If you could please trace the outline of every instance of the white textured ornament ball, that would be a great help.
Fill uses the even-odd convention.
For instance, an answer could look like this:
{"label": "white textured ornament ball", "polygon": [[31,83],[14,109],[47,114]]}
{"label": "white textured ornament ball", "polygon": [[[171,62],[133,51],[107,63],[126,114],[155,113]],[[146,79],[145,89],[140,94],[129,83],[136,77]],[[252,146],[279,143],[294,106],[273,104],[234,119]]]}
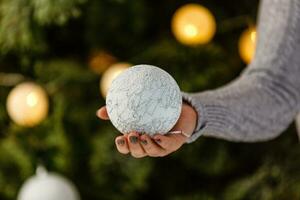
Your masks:
{"label": "white textured ornament ball", "polygon": [[10,117],[13,121],[19,125],[24,126],[31,127],[36,125],[46,118],[48,112],[48,108],[49,104],[47,95],[44,89],[40,86],[34,83],[30,82],[26,82],[18,85],[12,90],[8,96],[7,101],[7,110]]}
{"label": "white textured ornament ball", "polygon": [[128,69],[114,79],[108,92],[106,100],[107,110],[108,114],[113,125],[122,133],[128,133],[134,131],[151,135],[151,136],[157,133],[164,134],[171,130],[179,118],[181,112],[182,102],[182,97],[180,89],[173,77],[165,71],[157,67],[149,65],[137,65]]}
{"label": "white textured ornament ball", "polygon": [[79,195],[74,185],[68,180],[60,175],[53,173],[49,173],[42,169],[43,170],[39,169],[37,175],[33,176],[26,181],[21,188],[17,198],[17,200],[80,200]]}

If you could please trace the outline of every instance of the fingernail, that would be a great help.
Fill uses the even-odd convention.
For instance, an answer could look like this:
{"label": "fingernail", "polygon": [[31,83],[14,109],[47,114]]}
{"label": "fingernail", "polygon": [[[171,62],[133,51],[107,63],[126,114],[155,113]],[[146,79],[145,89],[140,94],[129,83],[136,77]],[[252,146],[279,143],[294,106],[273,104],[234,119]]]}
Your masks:
{"label": "fingernail", "polygon": [[124,139],[119,139],[118,141],[117,139],[117,144],[120,145],[124,145],[125,143]]}
{"label": "fingernail", "polygon": [[141,140],[141,143],[145,145],[147,145],[147,140]]}
{"label": "fingernail", "polygon": [[161,139],[156,139],[154,140],[158,143],[161,143]]}
{"label": "fingernail", "polygon": [[132,132],[140,136],[142,134],[136,131]]}
{"label": "fingernail", "polygon": [[130,136],[129,138],[130,142],[134,144],[138,142],[138,137],[134,136]]}

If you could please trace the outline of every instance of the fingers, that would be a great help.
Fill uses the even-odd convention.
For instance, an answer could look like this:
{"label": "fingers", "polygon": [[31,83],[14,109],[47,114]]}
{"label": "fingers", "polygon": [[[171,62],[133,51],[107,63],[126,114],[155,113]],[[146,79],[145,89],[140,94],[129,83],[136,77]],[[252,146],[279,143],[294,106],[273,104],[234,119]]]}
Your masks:
{"label": "fingers", "polygon": [[180,148],[185,142],[187,138],[187,137],[181,134],[167,134],[165,135],[157,134],[153,137],[155,141],[159,141],[159,145],[164,149],[170,152],[172,152]]}
{"label": "fingers", "polygon": [[135,132],[131,132],[133,133],[129,133],[127,137],[128,141],[129,150],[130,150],[132,156],[136,158],[141,158],[146,156],[147,155],[144,150],[140,143],[139,134]]}
{"label": "fingers", "polygon": [[130,153],[133,157],[137,158],[141,158],[146,156],[155,157],[160,157],[165,156],[175,151],[181,147],[186,141],[187,137],[181,134],[168,134],[164,135],[158,134],[154,135],[152,138],[146,134],[140,136],[137,132],[133,132],[122,136],[118,136],[115,141],[118,151],[123,154],[127,154]]}
{"label": "fingers", "polygon": [[109,120],[109,117],[107,111],[106,106],[101,107],[97,112],[96,115],[100,118],[104,120]]}
{"label": "fingers", "polygon": [[157,144],[160,144],[160,142],[158,139],[155,143],[153,140],[149,135],[145,134],[141,136],[140,135],[141,144],[147,155],[152,157],[156,157],[165,156],[167,153],[167,151]]}
{"label": "fingers", "polygon": [[116,136],[115,143],[117,148],[120,153],[124,154],[128,154],[129,152],[128,144],[127,141],[126,136],[118,136],[117,138]]}

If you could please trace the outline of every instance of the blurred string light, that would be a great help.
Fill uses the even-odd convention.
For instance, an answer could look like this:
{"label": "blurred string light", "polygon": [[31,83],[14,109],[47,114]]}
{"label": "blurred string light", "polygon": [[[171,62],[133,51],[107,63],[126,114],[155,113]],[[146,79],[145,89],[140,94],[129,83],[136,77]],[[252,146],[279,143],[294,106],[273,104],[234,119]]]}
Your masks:
{"label": "blurred string light", "polygon": [[116,63],[109,67],[104,73],[100,81],[100,86],[101,92],[104,98],[106,97],[107,93],[112,82],[115,78],[125,70],[131,66],[132,66],[131,64],[127,63]]}
{"label": "blurred string light", "polygon": [[241,34],[239,41],[239,52],[240,56],[244,62],[248,64],[249,63],[251,62],[254,56],[255,52],[257,36],[256,28],[255,27],[251,27],[247,29]]}
{"label": "blurred string light", "polygon": [[47,117],[49,104],[47,95],[44,89],[40,86],[34,83],[30,82],[26,82],[18,85],[9,93],[7,100],[7,110],[10,117],[15,123],[21,126],[30,127],[37,125]]}
{"label": "blurred string light", "polygon": [[91,54],[88,62],[89,66],[90,69],[97,74],[101,74],[109,67],[113,64],[117,62],[117,60],[114,56],[107,52],[103,50],[94,50]]}
{"label": "blurred string light", "polygon": [[216,24],[215,19],[211,12],[206,8],[198,4],[186,4],[178,9],[173,16],[171,24],[173,33],[176,39],[183,44],[192,46],[195,45],[204,44],[210,42],[215,34],[216,30]]}

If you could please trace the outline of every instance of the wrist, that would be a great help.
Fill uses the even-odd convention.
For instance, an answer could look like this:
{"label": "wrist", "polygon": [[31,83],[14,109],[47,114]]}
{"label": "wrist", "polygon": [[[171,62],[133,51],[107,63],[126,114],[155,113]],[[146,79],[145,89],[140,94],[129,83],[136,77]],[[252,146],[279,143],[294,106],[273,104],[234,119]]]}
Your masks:
{"label": "wrist", "polygon": [[185,136],[190,137],[194,132],[197,126],[198,117],[198,113],[197,112],[194,108],[194,107],[189,104],[190,103],[184,102],[183,101],[182,109],[184,114],[187,119],[188,117],[189,125],[189,126],[185,132]]}

